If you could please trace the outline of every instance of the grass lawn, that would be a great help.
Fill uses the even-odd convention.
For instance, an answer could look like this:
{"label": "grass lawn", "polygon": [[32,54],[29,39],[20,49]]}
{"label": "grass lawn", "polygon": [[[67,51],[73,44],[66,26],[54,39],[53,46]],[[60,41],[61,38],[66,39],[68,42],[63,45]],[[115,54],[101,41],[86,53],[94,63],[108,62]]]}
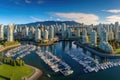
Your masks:
{"label": "grass lawn", "polygon": [[118,48],[117,50],[116,48],[116,53],[119,54],[120,54],[120,48]]}
{"label": "grass lawn", "polygon": [[21,80],[22,78],[22,77],[31,75],[33,73],[33,69],[27,66],[14,66],[16,67],[9,65],[5,64],[1,64],[3,65],[0,65],[0,80],[9,80],[6,78],[10,78],[10,76],[12,80]]}
{"label": "grass lawn", "polygon": [[8,79],[2,78],[0,76],[0,80],[6,80]]}

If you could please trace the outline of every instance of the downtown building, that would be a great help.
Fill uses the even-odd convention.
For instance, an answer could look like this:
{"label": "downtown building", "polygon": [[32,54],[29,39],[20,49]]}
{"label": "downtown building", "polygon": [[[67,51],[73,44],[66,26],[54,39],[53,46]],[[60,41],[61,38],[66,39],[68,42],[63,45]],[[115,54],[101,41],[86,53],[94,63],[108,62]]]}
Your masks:
{"label": "downtown building", "polygon": [[2,23],[0,26],[0,40],[4,40],[4,25]]}
{"label": "downtown building", "polygon": [[40,41],[41,39],[41,30],[37,27],[36,26],[35,37],[35,41]]}
{"label": "downtown building", "polygon": [[94,30],[93,29],[90,33],[90,45],[92,46],[96,46],[97,44],[97,32]]}
{"label": "downtown building", "polygon": [[88,39],[87,30],[84,28],[82,31],[82,43],[88,43]]}
{"label": "downtown building", "polygon": [[108,35],[105,29],[104,28],[101,30],[101,34],[100,39],[101,39],[100,43],[98,47],[102,50],[106,51],[107,52],[113,52],[113,47],[109,44],[108,39]]}
{"label": "downtown building", "polygon": [[9,24],[7,30],[7,41],[10,42],[14,41],[14,37],[13,32],[14,28],[14,24]]}

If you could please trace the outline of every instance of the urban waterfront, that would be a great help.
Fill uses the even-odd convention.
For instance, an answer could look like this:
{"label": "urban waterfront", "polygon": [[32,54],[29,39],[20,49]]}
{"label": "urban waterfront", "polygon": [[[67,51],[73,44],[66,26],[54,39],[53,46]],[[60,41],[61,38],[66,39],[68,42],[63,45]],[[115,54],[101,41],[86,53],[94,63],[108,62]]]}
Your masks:
{"label": "urban waterfront", "polygon": [[[83,66],[79,64],[74,60],[72,60],[72,58],[66,54],[66,51],[71,49],[73,48],[77,49],[75,48],[79,49],[81,47],[76,46],[72,41],[61,41],[54,44],[55,45],[45,46],[41,47],[42,52],[43,51],[47,51],[46,50],[51,52],[55,55],[57,56],[71,66],[72,70],[74,70],[74,73],[73,74],[66,77],[64,76],[60,73],[56,73],[51,70],[49,66],[45,64],[35,52],[36,51],[31,52],[33,53],[29,55],[24,57],[23,59],[25,62],[26,63],[30,65],[34,66],[42,70],[43,72],[43,74],[42,79],[39,80],[119,80],[120,76],[120,67],[118,66],[114,67],[104,70],[102,70],[98,72],[84,73],[83,68]],[[49,74],[52,76],[50,78],[46,75]],[[99,57],[95,57],[100,61],[101,61]],[[90,54],[86,53],[85,54],[90,56]],[[85,49],[84,52],[87,52]],[[113,61],[112,59],[111,61]]]}
{"label": "urban waterfront", "polygon": [[120,80],[120,14],[120,0],[0,0],[0,58],[0,80]]}

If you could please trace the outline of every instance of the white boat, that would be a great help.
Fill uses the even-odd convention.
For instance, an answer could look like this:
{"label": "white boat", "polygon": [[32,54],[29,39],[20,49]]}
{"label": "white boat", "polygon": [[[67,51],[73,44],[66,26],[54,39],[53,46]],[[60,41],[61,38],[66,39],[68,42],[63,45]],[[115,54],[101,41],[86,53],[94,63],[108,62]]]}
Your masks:
{"label": "white boat", "polygon": [[45,53],[37,51],[35,52],[39,55],[37,56],[41,56],[40,57],[45,63],[49,65],[51,69],[55,72],[58,72],[59,71],[65,76],[69,75],[73,73],[73,70],[71,70],[71,67],[60,59],[54,55],[47,51],[45,51]]}
{"label": "white boat", "polygon": [[46,74],[48,75],[46,76],[50,78],[52,76],[50,74]]}

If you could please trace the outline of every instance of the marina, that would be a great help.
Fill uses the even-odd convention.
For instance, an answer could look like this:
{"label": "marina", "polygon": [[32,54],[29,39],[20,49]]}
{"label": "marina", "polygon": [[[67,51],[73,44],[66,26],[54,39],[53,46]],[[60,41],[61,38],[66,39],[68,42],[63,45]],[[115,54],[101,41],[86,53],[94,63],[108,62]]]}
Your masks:
{"label": "marina", "polygon": [[9,49],[5,55],[7,57],[14,57],[18,59],[22,58],[30,54],[32,50],[33,52],[36,48],[36,46],[31,44],[27,44],[23,45],[20,45],[20,46],[10,50]]}
{"label": "marina", "polygon": [[1,21],[0,28],[0,80],[120,80],[120,14],[120,0],[5,0],[1,0],[0,7],[0,23]]}
{"label": "marina", "polygon": [[60,72],[65,76],[69,76],[67,75],[73,74],[73,70],[71,70],[71,68],[68,64],[64,62],[60,59],[55,56],[51,53],[47,51],[46,52],[36,51],[36,52],[45,63],[55,72]]}
{"label": "marina", "polygon": [[[80,47],[76,47],[78,46],[72,43],[74,42],[64,41],[62,41],[50,46],[45,46],[41,47],[26,43],[27,44],[22,44],[22,45],[13,49],[7,50],[9,51],[5,52],[4,56],[6,56],[8,55],[5,53],[10,52],[11,54],[7,57],[11,56],[13,58],[17,58],[21,55],[25,54],[26,56],[25,55],[22,59],[28,64],[37,67],[45,72],[42,78],[44,80],[50,80],[48,79],[55,80],[60,80],[58,79],[65,80],[84,80],[103,79],[102,76],[104,76],[103,74],[106,73],[110,75],[110,76],[114,75],[114,76],[118,76],[120,75],[115,75],[110,72],[111,71],[112,71],[113,69],[114,73],[119,74],[119,70],[120,60],[118,59],[114,59],[103,62],[99,62],[99,61],[96,56],[96,59],[95,60],[92,56],[88,55],[93,53],[89,52],[90,51],[84,51],[86,50]],[[114,78],[105,77],[105,79],[111,80]],[[28,51],[30,51],[30,54],[25,53]],[[26,45],[30,47],[27,49]],[[21,51],[21,52],[19,51],[20,49]],[[90,77],[93,76],[95,77]],[[117,69],[117,73],[116,71]],[[66,73],[67,71],[67,75]],[[68,75],[69,73],[69,77]],[[106,76],[108,75],[104,75]],[[87,75],[87,79],[86,77]],[[33,48],[30,48],[31,47]]]}
{"label": "marina", "polygon": [[120,61],[116,62],[112,62],[108,61],[109,62],[100,63],[95,59],[91,58],[93,57],[87,56],[84,52],[83,54],[83,49],[82,48],[76,49],[72,48],[74,49],[72,49],[68,51],[67,52],[68,55],[74,60],[84,67],[84,69],[83,69],[85,73],[91,72],[95,71],[93,72],[99,72],[97,71],[103,70],[116,66],[120,66]]}

